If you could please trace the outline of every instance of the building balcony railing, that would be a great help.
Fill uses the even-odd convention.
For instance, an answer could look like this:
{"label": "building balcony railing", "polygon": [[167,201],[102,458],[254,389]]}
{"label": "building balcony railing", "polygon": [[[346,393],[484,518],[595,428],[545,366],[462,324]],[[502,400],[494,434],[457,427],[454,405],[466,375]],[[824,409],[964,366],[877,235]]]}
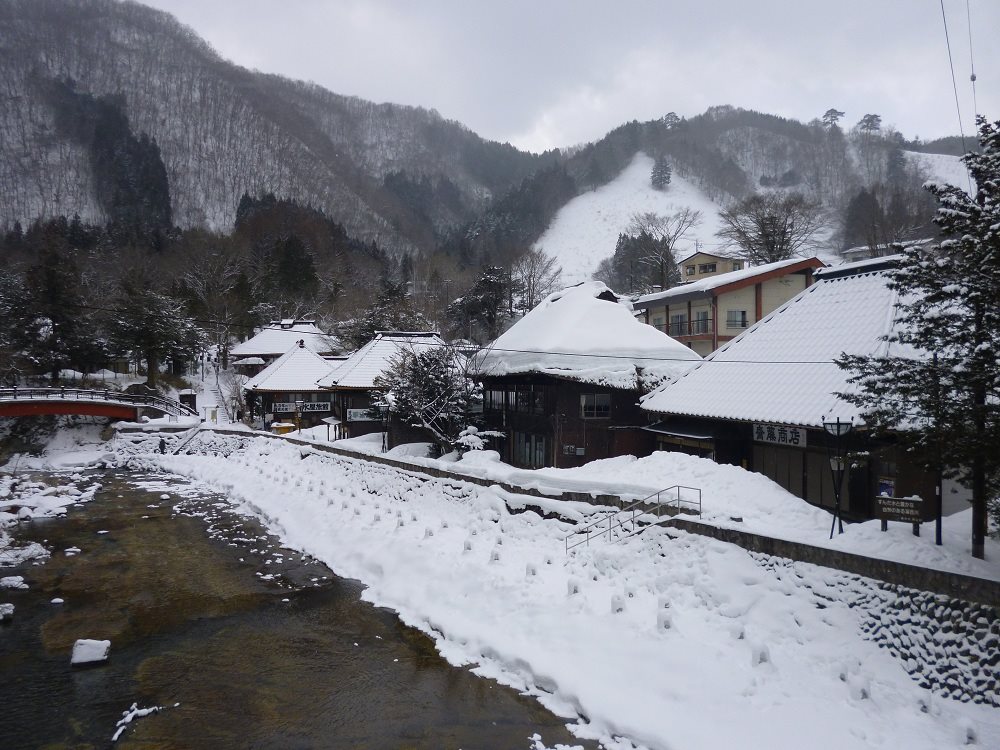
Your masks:
{"label": "building balcony railing", "polygon": [[672,337],[677,337],[708,334],[712,333],[712,320],[706,318],[689,321],[683,321],[667,324],[655,325],[654,327]]}

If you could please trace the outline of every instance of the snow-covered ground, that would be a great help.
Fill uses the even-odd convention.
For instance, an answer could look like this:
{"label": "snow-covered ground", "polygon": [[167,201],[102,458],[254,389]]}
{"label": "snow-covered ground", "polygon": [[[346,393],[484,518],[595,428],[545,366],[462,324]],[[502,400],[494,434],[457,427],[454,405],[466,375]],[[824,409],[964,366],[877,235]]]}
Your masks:
{"label": "snow-covered ground", "polygon": [[[675,485],[701,489],[703,523],[884,559],[1000,581],[1000,540],[988,539],[987,561],[970,558],[971,509],[944,518],[941,548],[934,544],[934,522],[924,523],[920,537],[913,537],[911,525],[891,523],[887,532],[882,532],[879,520],[847,525],[845,533],[829,538],[831,515],[805,502],[761,474],[682,453],[658,452],[643,458],[626,456],[594,461],[576,469],[519,469],[502,463],[495,451],[471,451],[458,460],[454,454],[438,459],[425,458],[429,444],[400,445],[383,455],[410,463],[534,489],[549,494],[576,492],[619,495],[629,499],[641,499]],[[382,454],[381,435],[375,434],[335,442],[336,447],[371,455]],[[293,435],[325,443],[324,428],[313,428]],[[683,490],[684,506],[690,508],[691,491]]]}
{"label": "snow-covered ground", "polygon": [[[971,737],[980,747],[1000,747],[1000,709],[947,699],[919,686],[904,662],[865,634],[888,628],[894,597],[872,581],[807,564],[791,564],[693,534],[655,529],[615,545],[596,542],[566,554],[564,538],[575,525],[531,512],[511,512],[526,499],[461,481],[431,478],[274,439],[202,431],[190,445],[198,454],[157,454],[157,434],[122,435],[114,446],[93,444],[89,457],[76,440],[60,439],[81,464],[105,456],[109,448],[130,465],[190,477],[194,489],[224,492],[239,510],[259,517],[289,546],[317,557],[341,575],[366,583],[365,600],[396,610],[402,619],[432,636],[446,659],[531,694],[568,720],[578,736],[598,739],[608,748],[867,748],[959,748]],[[757,474],[676,453],[595,462],[580,469],[527,472],[503,466],[490,451],[434,460],[420,457],[426,445],[394,448],[392,457],[555,490],[572,487],[640,493],[680,483],[704,489],[704,521],[818,542],[829,534],[829,518]],[[884,535],[861,523],[833,542],[844,548],[918,559],[933,547],[931,533],[916,539],[900,524]],[[948,521],[943,568],[965,559],[966,513]],[[376,434],[337,445],[378,454],[382,441]],[[1000,548],[991,540],[988,561],[972,571],[996,578]],[[323,440],[325,428],[315,428],[301,436]],[[46,460],[65,467],[56,454]]]}
{"label": "snow-covered ground", "polygon": [[905,151],[907,158],[924,168],[930,180],[957,186],[967,190],[969,182],[969,177],[964,164],[959,157],[951,155]]}
{"label": "snow-covered ground", "polygon": [[[961,747],[971,735],[981,747],[1000,747],[1000,710],[944,699],[919,686],[900,661],[862,634],[880,614],[867,604],[879,587],[867,580],[806,564],[785,564],[705,537],[656,529],[616,545],[594,543],[566,555],[563,541],[573,524],[529,512],[511,513],[501,491],[453,481],[431,479],[281,441],[204,433],[198,439],[201,455],[152,454],[155,436],[123,439],[118,450],[143,466],[190,477],[197,486],[224,492],[243,511],[259,517],[290,546],[320,558],[340,574],[366,583],[365,600],[396,610],[404,621],[430,634],[447,660],[526,691],[569,720],[578,736],[598,738],[608,748],[929,748]],[[711,488],[740,499],[744,519],[790,510],[791,495],[776,509],[777,495],[744,471],[740,476],[717,478]],[[662,468],[633,460],[632,477],[663,485]],[[607,480],[612,464],[591,468]],[[811,510],[792,514],[807,520]]]}
{"label": "snow-covered ground", "polygon": [[619,234],[627,229],[633,214],[648,212],[667,214],[686,208],[702,212],[702,221],[677,246],[678,259],[694,252],[696,239],[700,241],[702,251],[717,252],[722,241],[714,235],[721,227],[718,215],[720,208],[692,183],[675,173],[665,191],[654,190],[649,182],[654,159],[640,151],[620,175],[608,184],[576,197],[560,209],[550,226],[534,245],[554,257],[562,268],[562,279],[567,285],[590,279],[600,261],[613,255]]}

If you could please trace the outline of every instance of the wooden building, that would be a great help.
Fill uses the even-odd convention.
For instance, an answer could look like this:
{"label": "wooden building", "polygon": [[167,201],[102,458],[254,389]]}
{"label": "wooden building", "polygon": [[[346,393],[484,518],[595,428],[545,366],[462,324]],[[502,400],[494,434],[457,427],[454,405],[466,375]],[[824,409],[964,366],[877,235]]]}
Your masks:
{"label": "wooden building", "polygon": [[[842,354],[885,354],[895,346],[882,338],[892,331],[896,295],[887,285],[886,272],[894,261],[890,258],[817,270],[816,282],[752,327],[705,358],[704,362],[643,399],[642,407],[656,420],[648,429],[655,437],[657,449],[692,453],[762,473],[809,503],[829,508],[835,505],[830,457],[839,447],[851,456],[842,503],[845,517],[863,519],[875,516],[875,495],[886,494],[898,497],[918,495],[926,500],[922,510],[928,519],[935,511],[933,478],[913,466],[892,440],[872,440],[856,407],[836,395],[851,390],[846,374],[833,361]],[[838,420],[852,425],[851,431],[838,442],[823,425]]]}
{"label": "wooden building", "polygon": [[336,355],[340,350],[340,343],[334,338],[329,336],[316,326],[314,320],[287,319],[272,321],[250,338],[232,347],[229,355],[236,360],[260,358],[265,366],[273,362],[302,340],[304,347],[322,356]]}
{"label": "wooden building", "polygon": [[[419,351],[428,347],[445,346],[444,342],[436,332],[378,332],[372,340],[340,362],[335,369],[319,380],[319,387],[331,403],[333,416],[339,421],[338,433],[345,437],[357,437],[361,435],[384,431],[386,416],[377,408],[373,394],[375,379],[385,371],[391,359],[404,347]],[[404,432],[401,428],[397,437],[402,441]]]}
{"label": "wooden building", "polygon": [[550,296],[475,357],[473,369],[484,387],[484,417],[488,429],[504,432],[505,438],[493,443],[506,462],[526,468],[579,466],[591,460],[620,455],[649,453],[652,437],[642,428],[647,420],[637,405],[640,393],[677,376],[700,361],[698,355],[664,334],[636,320],[627,300],[621,300],[601,282],[586,282]]}
{"label": "wooden building", "polygon": [[333,414],[333,404],[329,392],[317,386],[317,380],[329,375],[335,365],[306,346],[304,340],[299,340],[285,353],[244,384],[245,401],[251,419],[262,422],[266,426],[274,422],[294,422],[297,418],[302,427],[311,427]]}

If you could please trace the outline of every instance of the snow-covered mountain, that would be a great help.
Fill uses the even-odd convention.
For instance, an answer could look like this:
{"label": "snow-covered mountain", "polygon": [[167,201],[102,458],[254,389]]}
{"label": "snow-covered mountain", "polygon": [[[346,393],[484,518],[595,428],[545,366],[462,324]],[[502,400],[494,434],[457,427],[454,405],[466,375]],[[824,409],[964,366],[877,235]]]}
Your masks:
{"label": "snow-covered mountain", "polygon": [[[898,170],[901,161],[955,181],[955,158],[923,153],[899,159],[906,142],[888,128],[867,133],[818,120],[806,123],[722,105],[687,119],[671,114],[648,122],[626,122],[595,143],[538,156],[486,140],[431,110],[370,102],[333,93],[317,86],[240,68],[221,58],[210,46],[166,13],[121,0],[1,0],[0,74],[5,104],[0,109],[0,228],[63,215],[101,224],[153,208],[157,226],[206,227],[229,232],[242,195],[271,194],[322,210],[352,237],[391,252],[442,252],[463,269],[509,264],[535,243],[558,257],[569,278],[582,278],[614,250],[614,241],[631,213],[688,206],[704,212],[703,223],[692,236],[709,249],[717,248],[715,216],[718,209],[761,189],[797,190],[824,204],[836,224],[860,189],[894,180],[893,190],[915,175]],[[662,154],[673,166],[673,183],[663,195],[647,186],[649,157]],[[120,189],[124,184],[134,192],[123,208]]]}
{"label": "snow-covered mountain", "polygon": [[721,207],[712,201],[694,182],[675,174],[666,190],[653,189],[649,181],[654,159],[640,151],[619,175],[609,183],[577,196],[560,209],[552,223],[534,245],[556,259],[562,268],[564,282],[571,284],[590,279],[599,262],[613,253],[620,233],[625,232],[634,214],[646,212],[670,214],[685,208],[702,212],[702,221],[677,246],[678,257],[694,252],[696,248],[712,252],[720,248],[720,240],[714,235],[721,227],[718,213]]}
{"label": "snow-covered mountain", "polygon": [[[182,227],[202,226],[230,231],[241,195],[270,193],[321,209],[359,239],[374,240],[388,250],[432,248],[442,233],[475,217],[494,194],[502,193],[535,170],[542,159],[504,144],[491,143],[431,110],[370,102],[335,94],[316,86],[240,68],[219,57],[211,47],[168,14],[134,3],[115,0],[4,0],[0,5],[0,81],[4,90],[0,117],[0,226],[62,215],[100,224],[114,218],[113,185],[141,182],[115,154],[141,151],[155,171],[165,171],[173,223]],[[157,148],[138,146],[144,132]],[[118,125],[115,139],[109,137],[111,120]]]}

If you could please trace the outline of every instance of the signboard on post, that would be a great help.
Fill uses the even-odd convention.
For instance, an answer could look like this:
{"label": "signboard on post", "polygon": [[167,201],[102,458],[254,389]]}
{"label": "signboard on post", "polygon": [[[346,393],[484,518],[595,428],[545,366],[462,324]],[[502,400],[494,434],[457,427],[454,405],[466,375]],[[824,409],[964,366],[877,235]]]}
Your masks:
{"label": "signboard on post", "polygon": [[919,528],[923,518],[922,508],[924,503],[921,498],[915,496],[902,498],[880,495],[875,497],[876,505],[876,517],[881,519],[881,530],[886,532],[888,521],[913,523],[914,535],[919,537]]}

